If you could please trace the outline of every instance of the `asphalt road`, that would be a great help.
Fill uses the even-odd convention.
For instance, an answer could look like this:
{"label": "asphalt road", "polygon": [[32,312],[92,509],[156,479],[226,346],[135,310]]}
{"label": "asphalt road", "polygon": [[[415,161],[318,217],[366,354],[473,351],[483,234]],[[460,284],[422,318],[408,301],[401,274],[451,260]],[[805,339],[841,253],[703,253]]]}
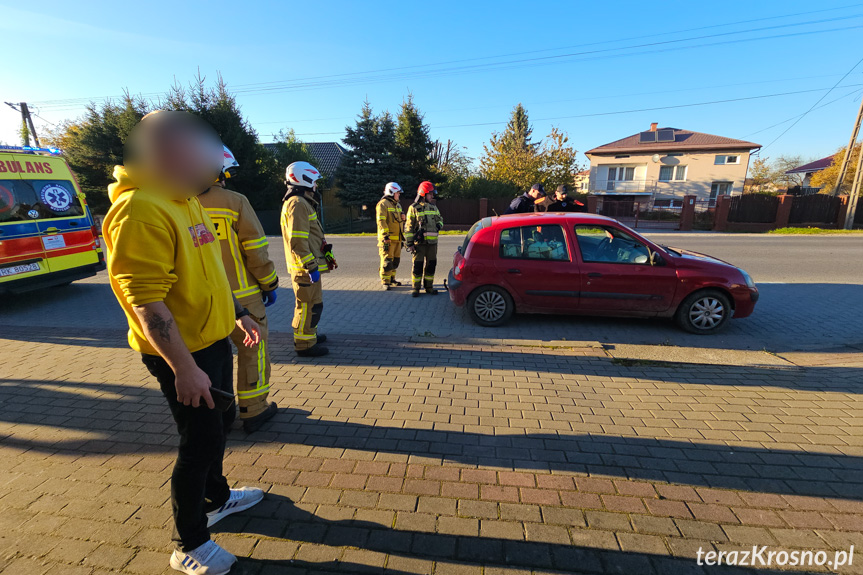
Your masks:
{"label": "asphalt road", "polygon": [[[782,236],[679,233],[648,235],[653,241],[709,254],[746,269],[761,285],[761,298],[752,317],[731,322],[726,330],[713,336],[696,336],[682,332],[669,321],[541,316],[518,316],[507,326],[491,329],[474,325],[464,310],[454,307],[445,294],[411,299],[405,287],[386,293],[379,289],[377,251],[374,237],[331,237],[340,266],[335,273],[324,275],[325,307],[321,329],[332,334],[363,334],[374,336],[592,341],[603,343],[669,345],[734,349],[765,349],[777,352],[863,344],[863,330],[859,318],[863,316],[863,236]],[[0,303],[0,330],[9,333],[16,326],[75,327],[119,329],[125,322],[108,286],[105,272],[70,286],[4,298]],[[279,302],[268,310],[271,330],[289,332],[293,305],[290,288],[281,290]],[[454,250],[463,240],[463,236],[442,236],[439,252],[438,284],[445,278]],[[281,238],[271,238],[271,253],[281,277],[287,278]],[[409,277],[409,259],[404,259],[398,273],[403,282]]]}

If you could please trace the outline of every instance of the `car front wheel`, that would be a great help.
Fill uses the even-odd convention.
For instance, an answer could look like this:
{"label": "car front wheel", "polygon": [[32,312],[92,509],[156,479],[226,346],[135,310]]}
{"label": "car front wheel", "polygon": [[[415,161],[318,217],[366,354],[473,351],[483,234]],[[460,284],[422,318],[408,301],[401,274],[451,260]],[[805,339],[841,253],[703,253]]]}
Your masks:
{"label": "car front wheel", "polygon": [[681,328],[691,333],[698,334],[708,334],[717,332],[725,326],[732,315],[732,309],[730,299],[722,292],[714,290],[704,290],[690,295],[682,302],[676,314],[675,320]]}
{"label": "car front wheel", "polygon": [[507,291],[495,286],[484,286],[474,290],[468,298],[467,306],[473,322],[486,327],[496,327],[504,324],[510,319],[514,312],[514,305],[511,297]]}

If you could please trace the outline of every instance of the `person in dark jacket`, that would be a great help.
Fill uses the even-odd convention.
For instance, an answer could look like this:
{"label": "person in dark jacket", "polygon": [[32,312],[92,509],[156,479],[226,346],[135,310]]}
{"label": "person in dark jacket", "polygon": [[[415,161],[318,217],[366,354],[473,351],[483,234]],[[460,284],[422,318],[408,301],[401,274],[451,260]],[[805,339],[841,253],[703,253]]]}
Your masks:
{"label": "person in dark jacket", "polygon": [[586,206],[581,202],[568,198],[568,186],[562,184],[556,188],[554,200],[547,208],[547,212],[586,212]]}
{"label": "person in dark jacket", "polygon": [[504,214],[523,213],[533,212],[536,202],[546,195],[542,184],[537,183],[532,186],[530,190],[519,196],[512,201],[509,207]]}

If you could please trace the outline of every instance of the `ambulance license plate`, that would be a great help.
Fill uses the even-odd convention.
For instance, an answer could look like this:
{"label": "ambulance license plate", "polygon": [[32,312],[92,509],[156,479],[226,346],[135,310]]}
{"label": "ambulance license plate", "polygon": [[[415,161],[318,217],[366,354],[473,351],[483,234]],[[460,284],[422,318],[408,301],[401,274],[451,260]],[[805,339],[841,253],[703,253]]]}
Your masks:
{"label": "ambulance license plate", "polygon": [[32,272],[40,271],[41,268],[39,262],[26,264],[8,267],[0,268],[0,277],[5,277]]}

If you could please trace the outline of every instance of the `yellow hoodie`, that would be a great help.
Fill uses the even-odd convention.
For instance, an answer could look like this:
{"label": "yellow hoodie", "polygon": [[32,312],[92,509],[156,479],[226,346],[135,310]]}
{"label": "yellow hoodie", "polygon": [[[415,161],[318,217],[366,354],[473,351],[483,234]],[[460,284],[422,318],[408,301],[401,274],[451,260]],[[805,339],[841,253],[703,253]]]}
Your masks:
{"label": "yellow hoodie", "polygon": [[103,222],[103,233],[108,251],[108,268],[112,288],[128,319],[129,328],[128,341],[133,349],[148,354],[158,353],[147,340],[133,307],[163,300],[172,313],[181,336],[191,352],[198,351],[228,336],[235,326],[235,309],[214,226],[196,198],[185,200],[172,200],[138,188],[130,179],[123,166],[116,166],[114,172],[116,183],[109,185],[108,192],[113,204]]}

